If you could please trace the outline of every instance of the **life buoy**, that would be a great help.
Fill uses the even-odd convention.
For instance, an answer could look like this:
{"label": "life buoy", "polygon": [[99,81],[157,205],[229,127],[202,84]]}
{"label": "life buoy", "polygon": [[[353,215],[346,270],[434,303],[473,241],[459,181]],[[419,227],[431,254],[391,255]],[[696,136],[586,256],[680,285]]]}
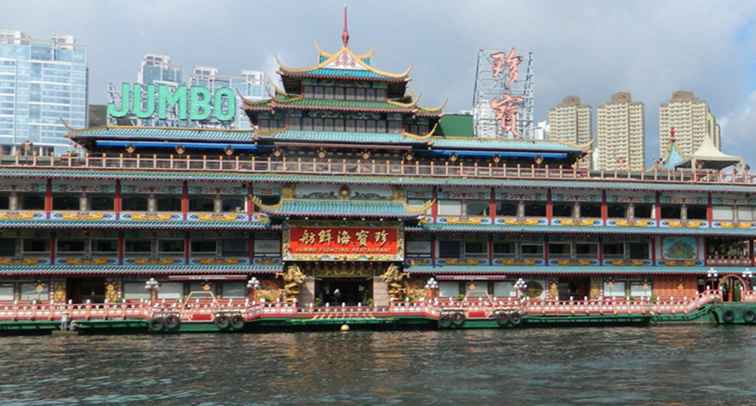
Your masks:
{"label": "life buoy", "polygon": [[153,318],[150,322],[149,321],[148,328],[149,332],[157,333],[162,332],[165,328],[165,321],[162,317]]}
{"label": "life buoy", "polygon": [[452,322],[451,315],[445,313],[440,316],[438,323],[439,327],[445,329],[452,327]]}
{"label": "life buoy", "polygon": [[723,320],[724,322],[729,324],[734,322],[735,318],[735,314],[734,311],[730,310],[726,310],[723,314]]}
{"label": "life buoy", "polygon": [[509,316],[511,322],[513,326],[517,326],[521,323],[522,319],[522,316],[517,312],[515,312],[510,315]]}
{"label": "life buoy", "polygon": [[753,310],[747,310],[743,313],[742,317],[744,321],[745,322],[749,324],[753,323],[756,319],[756,312],[755,314]]}
{"label": "life buoy", "polygon": [[216,327],[220,330],[224,330],[228,329],[230,325],[230,321],[228,317],[224,315],[219,315],[214,318],[213,322]]}
{"label": "life buoy", "polygon": [[243,317],[242,316],[237,314],[232,317],[230,322],[232,330],[241,330],[243,329],[245,325],[245,321]]}
{"label": "life buoy", "polygon": [[509,315],[505,312],[503,311],[499,311],[501,312],[496,313],[495,317],[497,325],[500,327],[505,327],[509,325],[510,325],[510,319]]}
{"label": "life buoy", "polygon": [[452,321],[455,327],[460,327],[464,325],[465,320],[465,316],[463,312],[457,312],[452,315]]}
{"label": "life buoy", "polygon": [[181,320],[180,319],[177,315],[170,315],[165,319],[164,324],[166,331],[173,332],[179,331],[178,330],[181,324]]}

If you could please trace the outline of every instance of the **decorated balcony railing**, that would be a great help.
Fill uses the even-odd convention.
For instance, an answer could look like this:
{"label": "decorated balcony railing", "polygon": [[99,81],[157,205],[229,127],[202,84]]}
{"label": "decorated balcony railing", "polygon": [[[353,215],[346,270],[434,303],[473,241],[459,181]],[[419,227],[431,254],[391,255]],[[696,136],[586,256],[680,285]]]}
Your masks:
{"label": "decorated balcony railing", "polygon": [[49,168],[108,169],[192,171],[227,171],[261,173],[358,175],[440,177],[511,178],[568,179],[611,181],[637,181],[679,183],[693,183],[756,184],[756,175],[749,172],[734,174],[725,171],[680,169],[674,170],[654,170],[647,172],[589,172],[585,170],[574,168],[527,165],[464,163],[407,161],[301,158],[292,159],[280,158],[245,158],[237,157],[179,156],[159,157],[155,155],[89,155],[83,157],[65,156],[5,156],[0,158],[0,167],[13,168]]}
{"label": "decorated balcony railing", "polygon": [[748,266],[752,264],[752,260],[748,257],[736,256],[709,256],[706,260],[706,265],[727,266]]}
{"label": "decorated balcony railing", "polygon": [[60,224],[87,226],[100,225],[104,226],[115,225],[142,227],[179,225],[184,226],[220,226],[264,228],[270,224],[270,219],[266,213],[256,213],[249,215],[245,213],[229,212],[220,213],[194,212],[187,213],[185,221],[182,212],[164,212],[124,211],[119,213],[111,211],[52,211],[48,212],[37,210],[0,210],[0,224],[26,225],[43,224],[51,225]]}

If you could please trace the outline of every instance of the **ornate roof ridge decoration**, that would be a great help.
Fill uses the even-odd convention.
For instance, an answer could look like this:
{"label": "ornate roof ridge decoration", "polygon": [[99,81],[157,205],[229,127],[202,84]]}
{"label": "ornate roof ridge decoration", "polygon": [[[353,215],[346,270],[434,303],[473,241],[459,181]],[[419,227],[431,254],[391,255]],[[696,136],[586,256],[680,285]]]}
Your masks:
{"label": "ornate roof ridge decoration", "polygon": [[292,198],[281,198],[277,204],[273,205],[264,205],[258,197],[253,196],[252,200],[264,213],[271,215],[281,215],[296,214],[304,215],[301,213],[291,213],[282,211],[283,207],[288,203],[298,203],[315,205],[324,203],[329,204],[349,205],[353,204],[362,205],[369,211],[371,207],[380,206],[392,207],[396,208],[400,207],[405,213],[371,213],[367,212],[355,213],[320,213],[326,216],[347,217],[363,216],[368,217],[390,217],[394,216],[403,217],[416,217],[425,214],[433,206],[434,200],[427,201],[421,205],[410,205],[406,201],[386,200],[346,199],[326,199],[322,198],[316,199],[290,197]]}
{"label": "ornate roof ridge decoration", "polygon": [[422,135],[420,135],[404,131],[401,132],[401,135],[408,138],[421,141],[425,140],[429,140],[429,144],[432,144],[432,141],[430,140],[438,127],[438,122],[436,122],[430,131]]}
{"label": "ornate roof ridge decoration", "polygon": [[[331,58],[334,54],[326,51],[322,49],[317,41],[314,41],[314,45],[318,53],[318,55],[326,59]],[[369,59],[374,57],[374,49],[368,49],[368,51],[359,54],[355,53],[360,59]]]}
{"label": "ornate roof ridge decoration", "polygon": [[442,104],[434,107],[426,107],[418,106],[418,110],[423,113],[427,113],[440,114],[442,113],[444,108],[446,107],[448,102],[448,98],[447,97]]}
{"label": "ornate roof ridge decoration", "polygon": [[[276,61],[279,66],[278,73],[284,76],[288,74],[311,74],[318,75],[312,72],[321,69],[329,69],[329,65],[337,61],[343,54],[355,61],[357,65],[356,70],[366,70],[378,75],[389,79],[405,81],[410,81],[409,75],[412,69],[412,65],[400,73],[394,73],[375,68],[363,60],[367,54],[357,54],[345,45],[338,52],[331,54],[315,65],[299,68],[290,67],[282,63],[276,55]],[[335,69],[345,69],[343,68],[332,68]]]}
{"label": "ornate roof ridge decoration", "polygon": [[591,147],[594,141],[595,140],[591,140],[587,142],[582,144],[581,144],[566,142],[556,143],[558,142],[550,142],[553,144],[560,144],[580,150],[583,152],[589,152],[591,151]]}
{"label": "ornate roof ridge decoration", "polygon": [[217,132],[237,132],[241,133],[251,131],[247,129],[217,128],[207,127],[183,127],[161,126],[120,125],[106,125],[104,126],[91,127],[80,129],[74,129],[75,132],[91,132],[114,129],[135,130],[133,131],[142,130],[151,130],[174,131],[194,131]]}
{"label": "ornate roof ridge decoration", "polygon": [[432,199],[421,205],[411,205],[405,202],[404,204],[406,209],[408,213],[414,214],[421,215],[425,214],[432,207],[435,202],[435,199]]}
{"label": "ornate roof ridge decoration", "polygon": [[273,205],[264,204],[257,196],[252,196],[252,200],[255,205],[256,205],[262,210],[266,212],[274,212],[281,208],[282,207],[284,200],[283,198],[279,199],[279,202]]}
{"label": "ornate roof ridge decoration", "polygon": [[254,134],[254,138],[256,139],[266,137],[271,137],[276,135],[277,134],[288,131],[288,127],[284,127],[282,128],[276,128],[264,129],[260,130],[260,129],[255,130]]}

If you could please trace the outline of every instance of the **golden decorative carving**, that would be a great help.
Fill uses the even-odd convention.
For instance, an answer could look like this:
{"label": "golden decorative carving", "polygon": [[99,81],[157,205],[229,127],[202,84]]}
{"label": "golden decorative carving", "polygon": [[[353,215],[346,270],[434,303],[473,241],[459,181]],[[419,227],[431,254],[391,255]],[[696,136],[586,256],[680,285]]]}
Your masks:
{"label": "golden decorative carving", "polygon": [[107,302],[112,303],[117,303],[121,298],[121,284],[119,280],[110,279],[105,282],[105,298]]}
{"label": "golden decorative carving", "polygon": [[300,292],[300,287],[305,281],[305,275],[297,265],[289,265],[284,273],[277,273],[276,276],[282,278],[284,282],[284,292],[286,303],[293,303],[296,299]]}
{"label": "golden decorative carving", "polygon": [[52,282],[52,287],[51,291],[52,297],[52,301],[59,303],[64,303],[66,300],[66,282],[62,280],[57,280]]}
{"label": "golden decorative carving", "polygon": [[409,274],[405,272],[401,272],[396,264],[389,264],[385,273],[381,275],[382,280],[386,283],[389,297],[394,301],[399,301],[403,300],[407,292],[406,287],[406,280],[409,276]]}

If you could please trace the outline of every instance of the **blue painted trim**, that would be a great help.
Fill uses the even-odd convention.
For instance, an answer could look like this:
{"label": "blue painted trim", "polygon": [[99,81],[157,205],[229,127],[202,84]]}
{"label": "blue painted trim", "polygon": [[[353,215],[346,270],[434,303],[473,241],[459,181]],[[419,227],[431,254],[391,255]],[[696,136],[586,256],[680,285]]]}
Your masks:
{"label": "blue painted trim", "polygon": [[492,158],[498,156],[502,158],[527,158],[534,159],[538,157],[541,157],[545,159],[567,159],[568,153],[540,152],[500,151],[480,151],[458,150],[449,150],[437,149],[429,152],[432,156],[446,157],[457,156],[463,158]]}
{"label": "blue painted trim", "polygon": [[176,142],[152,141],[138,141],[134,142],[126,141],[102,140],[96,140],[96,146],[101,147],[120,147],[124,148],[130,145],[136,148],[174,149],[179,146],[188,149],[196,149],[225,150],[228,146],[237,151],[251,151],[253,152],[258,150],[258,146],[254,144],[222,143]]}

